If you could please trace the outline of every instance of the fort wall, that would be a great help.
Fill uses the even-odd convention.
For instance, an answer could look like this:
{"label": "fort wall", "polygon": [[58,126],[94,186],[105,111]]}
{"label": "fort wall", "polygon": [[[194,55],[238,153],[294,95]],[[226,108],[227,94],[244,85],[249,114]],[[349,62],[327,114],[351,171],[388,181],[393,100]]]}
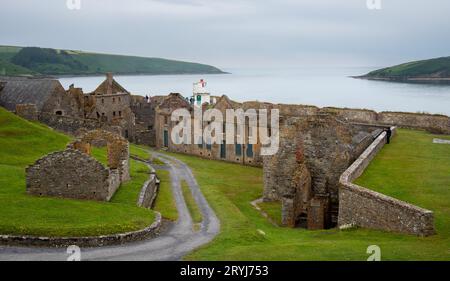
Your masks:
{"label": "fort wall", "polygon": [[[384,131],[340,177],[339,202],[339,213],[338,222],[339,226],[352,225],[369,228],[397,232],[425,236],[434,234],[434,217],[433,212],[376,192],[352,183],[357,178],[363,173],[371,161],[382,148],[386,142],[387,135]],[[395,128],[392,128],[392,132],[395,132]]]}

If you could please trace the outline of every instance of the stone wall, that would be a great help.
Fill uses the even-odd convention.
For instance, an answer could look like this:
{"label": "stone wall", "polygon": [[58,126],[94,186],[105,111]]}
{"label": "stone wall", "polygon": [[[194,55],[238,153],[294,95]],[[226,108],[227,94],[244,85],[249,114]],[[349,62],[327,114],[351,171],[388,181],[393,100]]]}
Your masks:
{"label": "stone wall", "polygon": [[22,118],[29,120],[36,121],[38,120],[38,115],[37,108],[35,104],[16,104],[16,106],[15,110],[16,114]]}
{"label": "stone wall", "polygon": [[111,169],[117,169],[119,173],[120,177],[120,181],[125,181],[130,179],[129,168],[129,142],[125,139],[119,135],[108,131],[98,129],[86,132],[85,132],[73,142],[73,148],[80,148],[83,152],[87,152],[85,146],[89,146],[91,145],[99,147],[107,146],[107,151],[108,167]]}
{"label": "stone wall", "polygon": [[299,225],[312,229],[327,228],[337,224],[339,177],[358,156],[362,149],[368,146],[374,138],[370,130],[355,130],[351,124],[337,120],[334,115],[321,114],[308,116],[286,118],[280,128],[280,147],[276,155],[264,157],[264,201],[280,200],[282,204],[282,224],[293,227]]}
{"label": "stone wall", "polygon": [[394,126],[406,128],[426,130],[432,133],[445,134],[450,134],[450,117],[444,115],[420,113],[398,112],[391,112],[385,111],[377,113],[376,111],[363,109],[335,108],[331,107],[327,107],[320,109],[320,112],[334,114],[337,118],[351,122],[374,124],[383,125]]}
{"label": "stone wall", "polygon": [[134,142],[138,144],[143,144],[151,146],[156,146],[155,127],[154,129],[155,121],[155,110],[158,102],[153,102],[151,98],[147,99],[141,96],[131,96],[131,109],[135,116],[135,135]]}
{"label": "stone wall", "polygon": [[[85,132],[78,138],[67,146],[66,150],[52,153],[40,159],[26,169],[27,177],[27,193],[42,196],[51,196],[69,198],[109,201],[121,184],[123,182],[130,179],[129,166],[129,142],[116,134],[101,130],[96,130]],[[108,167],[104,167],[102,164],[90,156],[91,150],[91,146],[107,146]]]}
{"label": "stone wall", "polygon": [[105,128],[105,125],[97,120],[91,119],[80,118],[68,116],[62,116],[44,112],[39,112],[39,121],[43,123],[56,130],[70,134],[74,134],[81,129],[92,130],[100,128]]}
{"label": "stone wall", "polygon": [[421,129],[426,130],[432,133],[443,134],[450,134],[450,119],[448,116],[440,115],[435,115],[415,113],[393,112],[382,112],[378,114],[378,123],[383,124],[407,128],[417,129]]}
{"label": "stone wall", "polygon": [[149,178],[144,184],[141,190],[138,200],[137,205],[141,207],[148,208],[152,208],[156,198],[158,192],[159,186],[159,181],[156,176],[155,174],[150,174]]}
{"label": "stone wall", "polygon": [[26,185],[27,193],[32,195],[94,200],[103,201],[108,201],[117,189],[120,184],[116,174],[88,155],[74,149],[67,149],[49,154],[38,160],[32,165],[26,168]]}
{"label": "stone wall", "polygon": [[111,245],[116,245],[153,238],[158,236],[161,230],[162,220],[161,214],[159,212],[155,212],[155,221],[149,226],[143,229],[135,231],[124,233],[86,237],[48,237],[5,235],[0,235],[0,245],[5,245],[9,246],[14,245],[30,247],[28,246],[43,247],[66,247],[72,245],[76,245],[80,247],[99,247]]}
{"label": "stone wall", "polygon": [[[363,173],[371,161],[386,143],[386,134],[384,131],[345,172],[340,176],[339,205],[339,214],[338,223],[340,226],[347,225],[354,225],[362,227],[426,236],[435,233],[434,226],[434,217],[433,212],[370,190],[352,183],[357,178]],[[395,134],[395,128],[391,129]]]}

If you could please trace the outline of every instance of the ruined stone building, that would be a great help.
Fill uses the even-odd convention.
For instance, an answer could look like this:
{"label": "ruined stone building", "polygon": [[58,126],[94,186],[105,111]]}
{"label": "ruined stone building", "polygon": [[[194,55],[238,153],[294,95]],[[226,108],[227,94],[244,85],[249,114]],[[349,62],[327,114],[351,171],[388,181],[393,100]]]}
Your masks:
{"label": "ruined stone building", "polygon": [[[262,159],[260,156],[260,143],[252,144],[248,143],[240,144],[235,141],[231,144],[226,143],[226,134],[223,133],[223,144],[209,144],[203,139],[196,141],[200,144],[196,144],[193,135],[190,141],[192,144],[175,144],[171,138],[172,130],[179,122],[171,120],[171,115],[174,110],[181,108],[185,108],[191,113],[191,117],[194,117],[193,112],[194,108],[193,105],[178,93],[173,93],[163,99],[159,100],[159,104],[155,105],[155,144],[157,148],[163,148],[172,151],[194,155],[209,159],[222,160],[242,164],[257,166],[262,166]],[[254,104],[243,104],[230,100],[227,96],[223,96],[217,100],[216,104],[202,107],[203,112],[209,108],[213,108],[221,111],[224,117],[226,109],[247,109]],[[245,134],[244,139],[248,139],[250,131],[248,122],[246,122],[244,129]],[[208,121],[203,121],[203,129],[208,125]],[[192,120],[190,125],[194,126],[194,120]],[[223,132],[225,132],[226,123],[224,124]]]}
{"label": "ruined stone building", "polygon": [[136,96],[131,96],[131,109],[135,116],[135,127],[134,134],[135,132],[134,142],[151,146],[153,147],[156,146],[156,132],[155,128],[156,108],[167,96],[154,96],[150,97]]}
{"label": "ruined stone building", "polygon": [[[17,111],[18,115],[28,115],[33,116],[39,113],[60,116],[70,116],[82,118],[83,114],[82,98],[74,94],[65,91],[65,90],[58,80],[52,79],[14,78],[16,77],[0,77],[0,82],[2,85],[0,93],[0,105],[11,111],[16,111],[18,105],[19,110]],[[23,105],[28,105],[25,109]]]}
{"label": "ruined stone building", "polygon": [[[130,179],[129,164],[129,143],[123,138],[116,134],[101,130],[95,130],[84,133],[73,142],[69,144],[66,150],[54,152],[44,156],[31,165],[26,170],[26,187],[27,193],[32,195],[103,201],[109,201],[118,189],[121,183]],[[107,155],[108,163],[106,167],[101,163],[91,156],[91,147],[107,147]]]}
{"label": "ruined stone building", "polygon": [[[236,102],[224,96],[208,100],[201,91],[200,98],[187,99],[178,93],[151,97],[133,96],[108,74],[105,80],[91,93],[84,94],[82,89],[72,86],[66,91],[56,79],[0,78],[0,105],[27,119],[38,120],[53,128],[74,134],[82,129],[92,130],[101,128],[105,130],[117,132],[130,141],[176,152],[194,155],[205,158],[263,167],[264,171],[264,190],[263,199],[267,201],[280,201],[282,206],[282,224],[293,227],[300,226],[312,229],[328,228],[337,225],[339,206],[339,177],[384,130],[393,126],[427,130],[434,133],[450,134],[450,117],[442,115],[390,112],[377,112],[369,110],[266,103],[262,102]],[[245,110],[278,109],[280,114],[280,144],[278,152],[271,156],[261,156],[261,141],[258,136],[255,145],[247,141],[253,136],[246,118],[243,132],[244,144],[228,143],[224,133],[224,142],[219,144],[196,143],[191,135],[191,144],[176,144],[172,139],[172,130],[179,122],[171,120],[172,112],[183,107],[193,116],[194,108],[201,108],[203,113],[208,109],[217,109],[225,115],[226,109]],[[39,180],[33,176],[33,171],[43,171],[53,178],[52,169],[75,176],[70,169],[62,170],[54,164],[60,162],[69,167],[68,154],[78,164],[88,166],[100,172],[104,188],[102,192],[87,188],[90,197],[94,192],[102,198],[108,198],[116,178],[121,178],[124,174],[116,163],[106,171],[88,156],[90,142],[80,141],[67,151],[45,157],[36,163],[35,167],[29,169],[30,192],[46,194],[39,187]],[[69,190],[73,186],[81,186],[84,182],[68,182],[66,186],[58,186],[55,190]],[[208,126],[210,121],[202,120],[202,128]],[[57,180],[45,184],[57,185]],[[89,178],[89,171],[86,175],[78,178]],[[73,150],[82,150],[82,154]],[[347,214],[353,212],[351,207]]]}
{"label": "ruined stone building", "polygon": [[355,126],[347,122],[339,120],[334,116],[329,114],[320,114],[300,117],[294,117],[286,118],[280,128],[280,148],[277,154],[264,157],[264,191],[263,198],[267,201],[282,201],[282,221],[283,225],[294,227],[301,226],[311,229],[322,229],[337,225],[339,200],[338,196],[339,190],[339,179],[341,175],[383,130],[374,127],[366,126]]}
{"label": "ruined stone building", "polygon": [[135,116],[131,109],[131,94],[121,86],[118,82],[114,80],[111,73],[107,73],[106,78],[93,92],[87,94],[86,100],[89,101],[89,105],[85,105],[85,117],[89,119],[95,119],[112,126],[120,127],[122,136],[133,141],[134,132]]}
{"label": "ruined stone building", "polygon": [[119,133],[133,142],[135,129],[135,116],[131,108],[131,94],[113,79],[112,74],[107,74],[106,79],[91,93],[84,94],[82,90],[71,85],[66,91],[57,79],[45,78],[7,77],[0,77],[1,90],[0,95],[0,105],[11,111],[15,111],[19,115],[28,119],[37,119],[55,129],[74,134],[80,129],[92,129],[101,128]]}

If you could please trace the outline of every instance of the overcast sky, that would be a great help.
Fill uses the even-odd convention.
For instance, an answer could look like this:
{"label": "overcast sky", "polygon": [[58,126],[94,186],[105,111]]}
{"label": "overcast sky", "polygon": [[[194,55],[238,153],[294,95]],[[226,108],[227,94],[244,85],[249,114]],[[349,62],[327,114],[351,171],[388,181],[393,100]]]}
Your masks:
{"label": "overcast sky", "polygon": [[450,55],[450,0],[381,0],[382,10],[369,10],[365,0],[94,0],[81,0],[81,10],[69,10],[65,0],[0,0],[0,45],[36,46],[168,58],[207,63],[223,68],[274,66],[279,67],[308,65],[365,66],[384,66],[411,60]]}

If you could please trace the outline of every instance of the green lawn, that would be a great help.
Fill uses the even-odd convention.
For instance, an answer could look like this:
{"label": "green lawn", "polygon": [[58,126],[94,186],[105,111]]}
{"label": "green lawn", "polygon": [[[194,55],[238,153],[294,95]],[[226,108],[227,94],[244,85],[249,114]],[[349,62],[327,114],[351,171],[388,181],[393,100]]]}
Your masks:
{"label": "green lawn", "polygon": [[182,181],[181,185],[182,191],[183,196],[190,214],[194,224],[201,223],[202,221],[202,215],[200,210],[198,206],[186,181]]}
{"label": "green lawn", "polygon": [[[169,153],[191,166],[203,193],[221,221],[221,232],[211,243],[195,251],[186,257],[187,260],[365,260],[369,257],[366,252],[368,245],[377,245],[381,247],[381,260],[450,260],[449,244],[448,221],[439,214],[448,210],[449,195],[448,191],[449,184],[448,179],[445,186],[447,191],[443,193],[439,202],[447,201],[447,208],[441,205],[430,208],[436,211],[438,218],[438,235],[426,238],[364,229],[356,229],[341,231],[336,229],[311,231],[298,228],[294,229],[274,226],[249,204],[250,202],[262,196],[263,187],[262,178],[262,169],[218,161],[207,160],[187,155]],[[440,147],[438,155],[444,158],[449,155],[447,148]],[[439,163],[448,169],[450,161],[448,158]],[[404,132],[400,131],[398,137],[399,143]],[[406,178],[402,176],[396,180],[400,182]],[[411,163],[403,163],[402,166],[409,166]],[[412,146],[411,150],[417,150],[416,146]],[[391,147],[397,144],[395,140]],[[418,204],[427,207],[425,204]]]}
{"label": "green lawn", "polygon": [[173,221],[176,221],[178,218],[178,213],[175,202],[173,192],[172,193],[170,174],[168,170],[157,170],[157,175],[160,180],[160,186],[158,194],[155,203],[154,210],[160,212],[163,218]]}
{"label": "green lawn", "polygon": [[281,225],[281,210],[282,206],[280,201],[272,201],[270,202],[262,202],[257,205],[269,216],[269,217],[272,221],[278,225]]}
{"label": "green lawn", "polygon": [[107,147],[105,146],[103,147],[92,147],[91,150],[91,156],[101,163],[105,166],[109,165],[108,164]]}
{"label": "green lawn", "polygon": [[134,144],[130,144],[130,155],[137,157],[143,160],[149,160],[150,158],[150,154],[148,150],[144,150],[146,149]]}
{"label": "green lawn", "polygon": [[[435,223],[439,237],[448,239],[450,235],[450,145],[446,144],[432,144],[433,138],[437,138],[450,139],[450,135],[445,137],[431,134],[422,131],[418,131],[399,129],[398,135],[393,138],[391,144],[384,147],[372,162],[360,178],[356,180],[356,183],[374,190],[396,198],[416,205],[434,211],[435,215]],[[450,242],[446,250],[450,251]]]}
{"label": "green lawn", "polygon": [[40,124],[26,121],[0,108],[0,234],[13,234],[59,236],[78,236],[108,234],[130,231],[141,229],[151,224],[154,219],[154,213],[149,210],[137,207],[135,195],[139,186],[143,184],[142,167],[133,161],[131,171],[132,181],[121,187],[111,202],[100,202],[28,196],[25,191],[25,167],[44,155],[51,152],[64,149],[66,145],[70,140],[67,136],[57,133]]}

